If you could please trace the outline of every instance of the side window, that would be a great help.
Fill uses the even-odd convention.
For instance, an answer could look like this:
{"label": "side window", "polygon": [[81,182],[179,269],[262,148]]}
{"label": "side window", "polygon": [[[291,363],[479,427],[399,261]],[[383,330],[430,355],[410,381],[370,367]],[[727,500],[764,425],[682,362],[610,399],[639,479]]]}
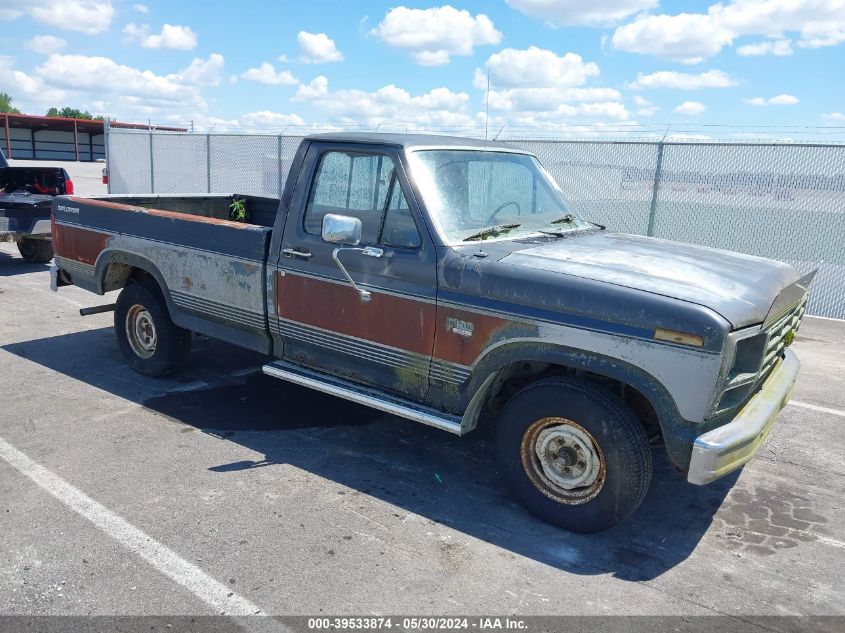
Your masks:
{"label": "side window", "polygon": [[329,151],[322,155],[313,182],[303,221],[304,230],[318,236],[321,232],[323,216],[333,213],[356,217],[362,221],[362,243],[381,244],[399,247],[415,248],[421,245],[420,237],[399,183],[395,181],[394,163],[390,157],[384,155]]}
{"label": "side window", "polygon": [[403,248],[417,248],[421,246],[421,238],[412,216],[405,196],[397,182],[394,187],[390,202],[387,209],[380,243],[384,245]]}

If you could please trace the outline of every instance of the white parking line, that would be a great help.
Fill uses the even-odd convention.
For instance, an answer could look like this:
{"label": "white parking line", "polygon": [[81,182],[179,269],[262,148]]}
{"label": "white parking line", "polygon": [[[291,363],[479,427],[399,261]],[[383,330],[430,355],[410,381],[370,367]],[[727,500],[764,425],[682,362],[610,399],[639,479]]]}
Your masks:
{"label": "white parking line", "polygon": [[790,401],[789,404],[790,405],[815,411],[819,412],[826,413],[838,416],[845,417],[845,411],[812,404],[802,402],[794,401]]}
{"label": "white parking line", "polygon": [[261,609],[208,575],[200,569],[96,501],[86,495],[51,471],[31,459],[0,437],[0,458],[27,477],[66,506],[85,518],[111,537],[145,560],[160,572],[190,591],[201,600],[215,609],[218,614],[243,616],[258,614]]}

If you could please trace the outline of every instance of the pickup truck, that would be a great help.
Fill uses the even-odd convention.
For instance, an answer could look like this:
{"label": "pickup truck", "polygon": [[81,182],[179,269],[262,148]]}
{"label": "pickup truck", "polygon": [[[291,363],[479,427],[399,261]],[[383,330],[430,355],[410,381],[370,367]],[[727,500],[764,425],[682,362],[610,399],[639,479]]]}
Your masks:
{"label": "pickup truck", "polygon": [[805,311],[810,280],[789,265],[757,257],[657,239],[612,233],[583,218],[567,203],[558,185],[533,155],[505,144],[439,136],[337,133],[306,137],[294,157],[281,200],[235,195],[111,196],[94,199],[59,197],[53,203],[54,289],[69,283],[98,294],[120,290],[113,312],[118,347],[130,366],[146,375],[174,372],[189,351],[193,331],[273,356],[264,373],[463,436],[481,424],[495,424],[495,452],[504,478],[521,504],[539,517],[571,531],[596,532],[621,522],[641,505],[652,476],[652,446],[663,445],[671,462],[693,484],[706,484],[745,464],[766,438],[780,409],[788,402],[800,365],[790,345]]}
{"label": "pickup truck", "polygon": [[20,254],[27,262],[49,263],[53,256],[51,241],[51,228],[50,223],[52,200],[57,195],[72,195],[74,191],[73,183],[64,169],[55,167],[10,167],[2,152],[0,152],[0,241],[13,241],[17,243]]}

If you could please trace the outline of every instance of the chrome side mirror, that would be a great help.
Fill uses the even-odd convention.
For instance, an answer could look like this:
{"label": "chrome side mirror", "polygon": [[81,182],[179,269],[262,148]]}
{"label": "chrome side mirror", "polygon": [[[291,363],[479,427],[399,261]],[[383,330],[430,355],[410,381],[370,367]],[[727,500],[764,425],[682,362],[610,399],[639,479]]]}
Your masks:
{"label": "chrome side mirror", "polygon": [[328,214],[323,217],[322,230],[322,237],[324,241],[344,245],[333,249],[332,257],[336,264],[352,287],[357,291],[362,302],[367,303],[372,299],[370,291],[360,288],[349,274],[339,257],[340,253],[347,251],[356,251],[366,256],[378,258],[384,256],[384,250],[380,248],[371,246],[354,248],[360,242],[362,234],[362,224],[360,219],[337,214]]}
{"label": "chrome side mirror", "polygon": [[360,219],[348,216],[336,214],[327,214],[323,217],[321,237],[325,242],[354,246],[360,243],[362,232],[362,224]]}

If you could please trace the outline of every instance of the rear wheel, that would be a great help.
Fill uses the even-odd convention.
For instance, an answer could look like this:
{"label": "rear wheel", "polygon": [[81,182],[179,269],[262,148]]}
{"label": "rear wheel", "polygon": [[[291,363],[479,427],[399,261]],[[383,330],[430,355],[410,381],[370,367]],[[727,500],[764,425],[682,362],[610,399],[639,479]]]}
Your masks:
{"label": "rear wheel", "polygon": [[645,496],[651,479],[651,453],[645,430],[629,407],[612,393],[586,380],[562,377],[542,380],[527,386],[515,395],[505,407],[497,424],[496,447],[505,478],[519,500],[528,510],[542,519],[571,531],[588,533],[601,531],[620,523],[638,508]]}
{"label": "rear wheel", "polygon": [[18,250],[25,261],[32,263],[45,263],[50,261],[53,257],[53,251],[51,242],[49,240],[25,238],[18,242]]}
{"label": "rear wheel", "polygon": [[174,371],[182,364],[190,348],[191,332],[175,325],[170,318],[165,301],[159,289],[148,284],[132,283],[124,288],[118,297],[114,311],[115,331],[119,348],[124,358],[133,369],[145,375],[158,376]]}

